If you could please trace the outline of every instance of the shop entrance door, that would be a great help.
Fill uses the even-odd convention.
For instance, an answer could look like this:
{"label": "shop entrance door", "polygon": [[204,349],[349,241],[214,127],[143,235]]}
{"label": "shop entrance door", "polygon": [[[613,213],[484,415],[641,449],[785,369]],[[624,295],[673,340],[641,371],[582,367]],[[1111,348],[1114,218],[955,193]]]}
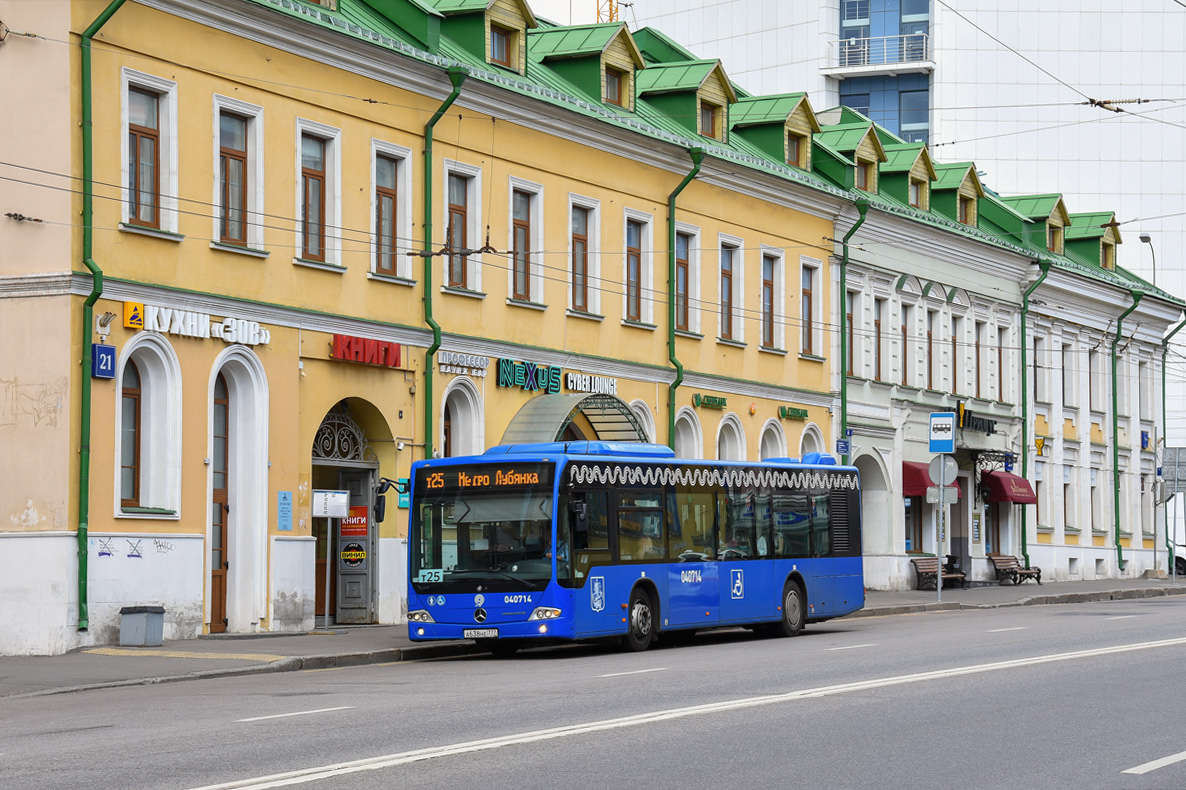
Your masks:
{"label": "shop entrance door", "polygon": [[374,469],[341,469],[339,473],[339,490],[349,491],[350,518],[340,520],[336,560],[336,621],[343,624],[373,623],[372,569],[375,567],[374,556],[375,537],[373,531]]}
{"label": "shop entrance door", "polygon": [[230,509],[228,503],[229,455],[229,395],[226,381],[221,373],[216,380],[213,404],[213,472],[210,539],[210,633],[221,633],[227,630],[227,571],[229,567],[228,544],[228,525]]}

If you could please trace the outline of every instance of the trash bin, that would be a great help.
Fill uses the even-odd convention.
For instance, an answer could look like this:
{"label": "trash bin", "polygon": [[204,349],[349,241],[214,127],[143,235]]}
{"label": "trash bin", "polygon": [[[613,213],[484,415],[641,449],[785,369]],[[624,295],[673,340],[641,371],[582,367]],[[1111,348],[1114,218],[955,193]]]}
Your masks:
{"label": "trash bin", "polygon": [[120,608],[121,620],[119,645],[124,646],[161,646],[163,639],[163,616],[165,610],[163,606],[132,606]]}

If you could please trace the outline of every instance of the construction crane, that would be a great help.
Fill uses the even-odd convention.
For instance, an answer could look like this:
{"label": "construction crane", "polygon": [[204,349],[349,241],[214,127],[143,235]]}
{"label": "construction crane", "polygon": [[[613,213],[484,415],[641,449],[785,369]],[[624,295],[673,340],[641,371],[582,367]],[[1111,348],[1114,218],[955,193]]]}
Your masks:
{"label": "construction crane", "polygon": [[598,23],[607,22],[615,22],[619,20],[618,11],[618,0],[597,0],[597,19]]}

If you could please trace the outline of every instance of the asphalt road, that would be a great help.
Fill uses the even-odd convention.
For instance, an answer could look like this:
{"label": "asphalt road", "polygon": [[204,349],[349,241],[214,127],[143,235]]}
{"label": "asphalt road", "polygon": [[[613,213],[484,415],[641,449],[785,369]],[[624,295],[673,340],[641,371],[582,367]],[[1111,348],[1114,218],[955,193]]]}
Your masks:
{"label": "asphalt road", "polygon": [[0,786],[7,788],[135,788],[262,787],[357,788],[757,787],[1186,788],[1186,706],[1179,679],[1186,656],[1186,601],[1173,598],[867,618],[813,626],[795,639],[763,639],[740,630],[698,636],[690,645],[630,654],[600,645],[529,651],[513,659],[475,657],[255,676],[0,701]]}

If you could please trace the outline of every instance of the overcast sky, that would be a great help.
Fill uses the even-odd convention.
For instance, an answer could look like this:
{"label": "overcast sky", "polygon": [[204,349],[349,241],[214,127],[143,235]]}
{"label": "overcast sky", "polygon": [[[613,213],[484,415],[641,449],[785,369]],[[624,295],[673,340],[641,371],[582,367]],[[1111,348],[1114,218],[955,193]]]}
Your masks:
{"label": "overcast sky", "polygon": [[598,0],[528,0],[528,4],[534,14],[562,25],[591,23],[596,21]]}

